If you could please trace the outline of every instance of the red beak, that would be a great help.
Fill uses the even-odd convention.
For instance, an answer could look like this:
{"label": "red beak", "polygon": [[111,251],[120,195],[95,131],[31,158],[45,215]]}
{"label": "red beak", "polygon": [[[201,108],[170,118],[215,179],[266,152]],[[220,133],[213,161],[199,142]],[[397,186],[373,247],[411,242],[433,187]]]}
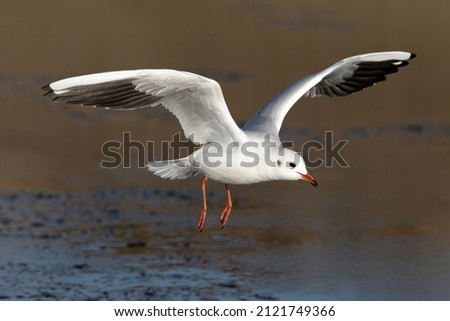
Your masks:
{"label": "red beak", "polygon": [[308,182],[315,187],[319,186],[318,185],[318,184],[314,177],[308,173],[306,174],[300,174],[302,179]]}

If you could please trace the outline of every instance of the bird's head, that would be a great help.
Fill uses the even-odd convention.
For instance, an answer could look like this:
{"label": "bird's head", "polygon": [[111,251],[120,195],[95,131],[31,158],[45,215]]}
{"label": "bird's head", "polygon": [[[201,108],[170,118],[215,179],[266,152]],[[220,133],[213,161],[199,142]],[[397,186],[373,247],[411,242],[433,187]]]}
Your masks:
{"label": "bird's head", "polygon": [[277,157],[276,165],[276,170],[281,179],[286,180],[304,180],[308,182],[315,187],[319,185],[313,176],[307,172],[306,166],[304,160],[300,154],[292,150],[285,148],[283,148]]}

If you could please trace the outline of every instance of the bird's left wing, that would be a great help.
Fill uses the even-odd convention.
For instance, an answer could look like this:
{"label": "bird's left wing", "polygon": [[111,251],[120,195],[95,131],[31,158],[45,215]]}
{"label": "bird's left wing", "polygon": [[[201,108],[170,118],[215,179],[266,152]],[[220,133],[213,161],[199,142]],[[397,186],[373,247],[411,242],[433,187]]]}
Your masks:
{"label": "bird's left wing", "polygon": [[381,52],[364,54],[350,57],[339,61],[323,71],[307,76],[296,81],[269,101],[266,105],[262,107],[254,117],[250,119],[243,129],[250,131],[260,131],[278,133],[285,117],[288,112],[298,99],[304,96],[314,97],[325,96],[345,96],[364,89],[386,79],[385,75],[397,72],[400,67],[407,65],[409,60],[415,57],[413,53],[397,51],[391,51],[387,52]]}
{"label": "bird's left wing", "polygon": [[88,106],[130,110],[147,107],[154,107],[162,105],[177,117],[184,131],[185,137],[198,144],[205,144],[211,142],[236,141],[243,133],[231,117],[219,84],[215,81],[199,75],[182,71],[159,69],[144,70],[116,71],[81,76],[69,78],[54,82],[44,87],[46,93],[53,101]]}

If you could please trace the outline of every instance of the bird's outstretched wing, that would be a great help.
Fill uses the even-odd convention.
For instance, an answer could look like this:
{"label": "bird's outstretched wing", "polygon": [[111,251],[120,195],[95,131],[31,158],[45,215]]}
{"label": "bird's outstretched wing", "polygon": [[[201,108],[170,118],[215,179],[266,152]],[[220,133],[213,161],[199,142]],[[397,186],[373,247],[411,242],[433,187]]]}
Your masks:
{"label": "bird's outstretched wing", "polygon": [[175,115],[183,128],[185,136],[195,143],[200,144],[211,142],[236,141],[243,133],[232,119],[222,93],[220,85],[215,81],[196,74],[181,71],[159,69],[155,70],[137,70],[108,72],[74,77],[57,81],[43,87],[46,92],[45,96],[50,97],[53,101],[88,106],[130,110],[147,107],[163,106]]}
{"label": "bird's outstretched wing", "polygon": [[242,129],[250,131],[260,131],[278,133],[285,117],[288,112],[298,99],[304,96],[314,97],[325,96],[345,96],[364,89],[386,79],[386,75],[397,72],[399,68],[407,65],[409,60],[415,57],[414,53],[396,51],[363,54],[350,57],[339,61],[323,71],[307,76],[296,81],[284,90],[274,97],[254,115]]}

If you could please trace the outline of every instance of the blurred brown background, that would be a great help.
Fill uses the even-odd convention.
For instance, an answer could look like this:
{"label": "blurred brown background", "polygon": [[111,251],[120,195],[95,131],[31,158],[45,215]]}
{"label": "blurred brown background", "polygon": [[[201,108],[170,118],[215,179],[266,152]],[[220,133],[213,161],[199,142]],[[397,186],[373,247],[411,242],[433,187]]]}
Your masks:
{"label": "blurred brown background", "polygon": [[[324,131],[334,131],[335,139],[350,139],[342,154],[351,167],[318,168],[311,171],[321,184],[317,190],[304,183],[274,182],[233,188],[233,196],[237,204],[225,233],[262,233],[270,241],[274,231],[266,235],[266,228],[284,228],[288,240],[303,229],[319,231],[320,249],[308,248],[313,256],[337,241],[329,238],[330,229],[337,235],[345,235],[341,250],[345,251],[367,234],[389,239],[384,246],[401,244],[397,251],[411,254],[399,263],[409,267],[417,265],[422,277],[437,275],[428,264],[429,257],[414,263],[420,243],[427,242],[426,247],[439,262],[440,272],[436,278],[404,293],[414,293],[450,282],[446,270],[450,270],[449,247],[450,177],[448,168],[450,153],[450,112],[446,94],[450,72],[450,3],[445,0],[429,2],[407,1],[271,1],[267,0],[197,1],[59,1],[8,1],[0,4],[0,91],[2,115],[0,119],[0,190],[4,192],[90,192],[112,188],[166,188],[200,195],[198,178],[185,181],[162,180],[136,167],[136,154],[131,169],[104,169],[99,166],[102,159],[101,146],[107,140],[120,140],[124,131],[131,132],[132,138],[141,141],[170,139],[180,128],[175,118],[164,110],[142,110],[127,112],[88,109],[51,103],[42,97],[41,86],[61,78],[103,71],[148,68],[168,68],[196,72],[213,78],[221,83],[227,103],[236,122],[243,123],[274,95],[297,78],[322,69],[342,58],[361,53],[386,50],[414,51],[418,56],[408,66],[373,88],[344,98],[302,99],[285,119],[284,139],[294,140],[298,147],[308,139],[323,138]],[[268,255],[266,250],[254,254],[261,264],[270,264],[275,271],[282,270],[281,258]],[[220,204],[212,208],[207,225],[216,232]],[[382,261],[392,254],[379,253],[370,241],[368,248],[361,251]],[[195,229],[197,209],[185,211],[175,203],[183,216],[193,218],[186,230]],[[409,274],[402,270],[397,275],[407,275],[405,284],[418,277],[414,268]],[[209,189],[222,194],[223,185],[211,183]],[[343,257],[330,264],[346,269]],[[293,248],[284,248],[276,252],[292,256]],[[292,267],[283,284],[292,285],[288,278],[296,270]],[[304,244],[294,236],[294,247]],[[276,231],[275,238],[283,238],[283,231]],[[387,278],[382,272],[375,280]],[[443,287],[438,294],[449,295]],[[329,266],[321,268],[327,276]]]}
{"label": "blurred brown background", "polygon": [[[122,131],[131,131],[133,137],[144,141],[166,139],[180,129],[176,120],[162,112],[144,110],[131,113],[115,113],[54,105],[42,98],[39,88],[48,82],[71,76],[102,71],[143,68],[172,68],[202,73],[217,79],[221,84],[231,112],[237,122],[244,122],[269,99],[296,78],[321,69],[346,56],[380,50],[411,50],[419,55],[412,65],[375,88],[341,99],[305,99],[290,113],[285,122],[285,127],[306,128],[318,133],[352,127],[409,124],[448,125],[449,110],[443,100],[449,71],[448,59],[450,47],[447,37],[447,1],[431,7],[421,3],[380,1],[359,2],[351,1],[287,1],[280,3],[269,1],[118,1],[72,2],[67,1],[25,2],[20,1],[2,4],[1,16],[2,106],[4,116],[1,122],[1,185],[2,189],[21,188],[88,188],[127,184],[142,186],[164,182],[138,171],[122,170],[110,171],[99,168],[100,146],[105,140],[120,139]],[[421,183],[436,182],[433,171],[420,178]],[[347,152],[357,152],[350,142]],[[387,165],[386,176],[394,175]],[[442,147],[442,154],[449,150]]]}

